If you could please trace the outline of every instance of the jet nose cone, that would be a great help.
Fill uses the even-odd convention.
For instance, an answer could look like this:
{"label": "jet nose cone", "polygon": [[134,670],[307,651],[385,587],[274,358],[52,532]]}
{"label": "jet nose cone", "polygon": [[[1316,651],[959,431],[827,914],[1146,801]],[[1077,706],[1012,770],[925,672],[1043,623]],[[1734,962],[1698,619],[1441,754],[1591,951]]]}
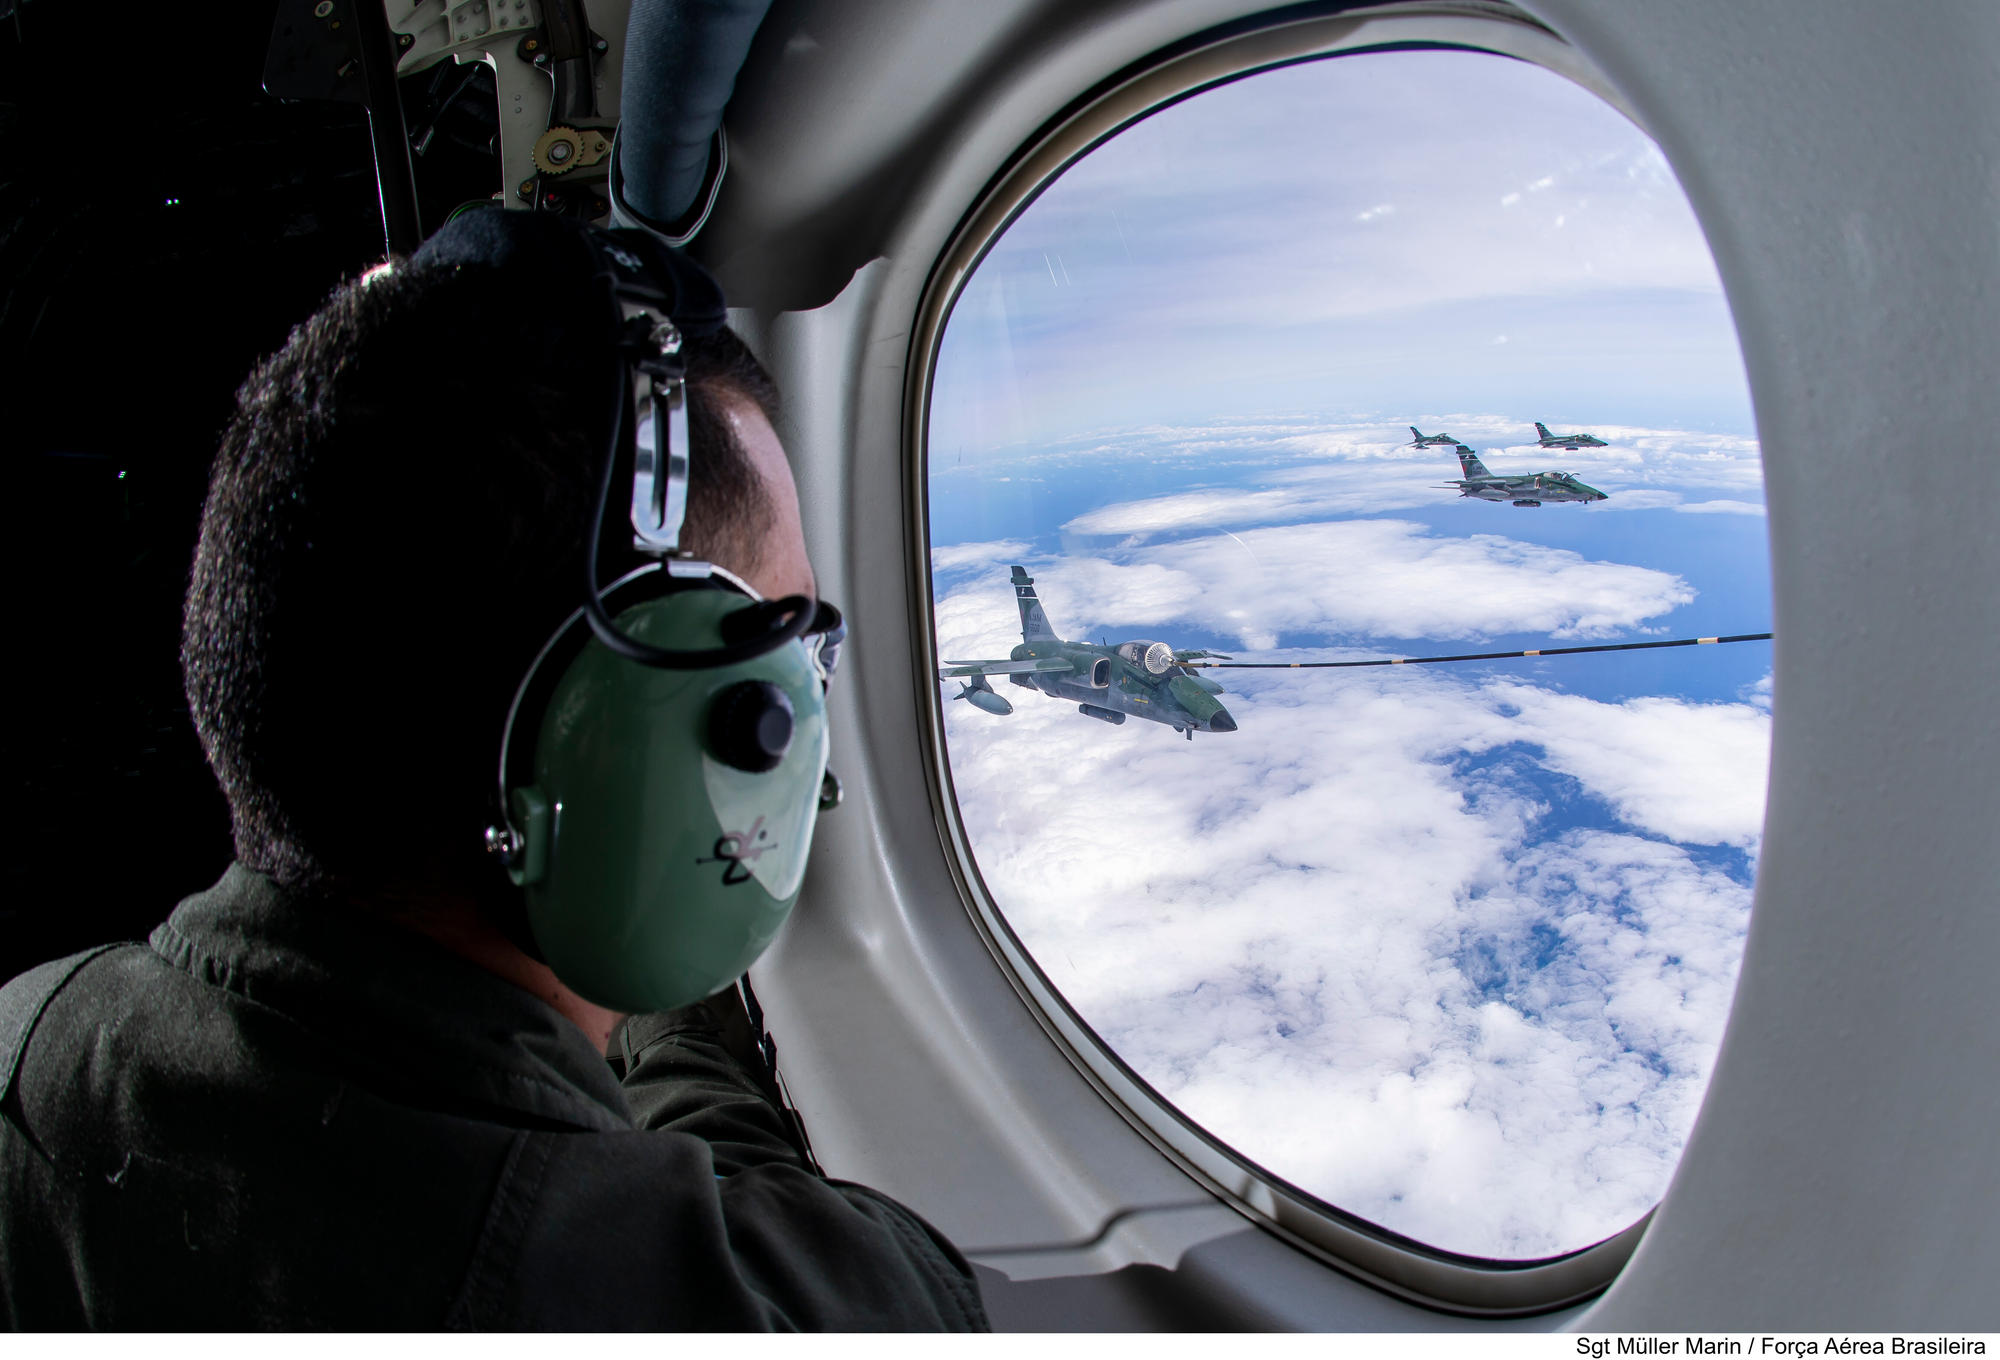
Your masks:
{"label": "jet nose cone", "polygon": [[1221,732],[1232,732],[1238,730],[1238,726],[1236,722],[1226,709],[1218,709],[1209,722],[1210,731]]}

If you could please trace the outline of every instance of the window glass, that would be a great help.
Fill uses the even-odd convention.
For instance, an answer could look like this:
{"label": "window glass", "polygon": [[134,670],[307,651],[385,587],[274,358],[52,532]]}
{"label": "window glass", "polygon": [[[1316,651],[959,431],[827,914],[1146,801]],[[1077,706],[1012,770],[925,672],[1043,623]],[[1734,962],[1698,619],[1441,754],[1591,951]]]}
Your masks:
{"label": "window glass", "polygon": [[935,362],[927,462],[937,652],[955,676],[940,679],[950,782],[981,881],[1036,964],[1106,1046],[1182,1114],[1271,1175],[1358,1217],[1450,1252],[1518,1261],[1577,1250],[1627,1227],[1662,1195],[1705,1089],[1739,964],[1761,831],[1770,721],[1770,643],[1754,641],[1437,664],[1246,670],[1215,664],[1378,660],[1743,635],[1771,628],[1762,477],[1740,354],[1711,257],[1673,174],[1647,137],[1594,96],[1542,68],[1480,52],[1425,50],[1358,54],[1275,69],[1186,98],[1119,133],[1052,182],[995,243],[954,304]]}

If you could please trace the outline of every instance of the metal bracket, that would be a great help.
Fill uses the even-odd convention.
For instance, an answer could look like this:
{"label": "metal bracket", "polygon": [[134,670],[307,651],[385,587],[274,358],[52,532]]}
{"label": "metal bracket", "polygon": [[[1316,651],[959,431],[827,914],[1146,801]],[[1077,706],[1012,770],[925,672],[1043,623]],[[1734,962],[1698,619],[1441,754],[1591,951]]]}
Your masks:
{"label": "metal bracket", "polygon": [[[450,58],[462,64],[482,61],[494,71],[502,178],[499,184],[510,186],[534,180],[533,147],[549,126],[553,94],[549,75],[515,53],[518,38],[541,27],[543,18],[540,0],[477,0],[387,0],[391,27],[413,39],[402,51],[397,71],[405,77]],[[508,193],[503,202],[525,208],[533,203],[532,191],[524,200]]]}
{"label": "metal bracket", "polygon": [[629,328],[645,327],[648,355],[634,363],[635,435],[631,518],[635,550],[664,556],[676,553],[686,513],[689,470],[689,439],[684,365],[681,360],[682,335],[672,321],[631,303],[621,303]]}

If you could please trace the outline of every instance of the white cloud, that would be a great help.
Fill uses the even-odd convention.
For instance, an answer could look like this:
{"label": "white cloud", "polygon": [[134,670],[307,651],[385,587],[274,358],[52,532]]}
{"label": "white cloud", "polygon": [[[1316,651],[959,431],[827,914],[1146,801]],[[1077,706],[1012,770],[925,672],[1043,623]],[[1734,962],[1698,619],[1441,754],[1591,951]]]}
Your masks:
{"label": "white cloud", "polygon": [[[1111,474],[1123,464],[1181,465],[1208,477],[1250,468],[1249,485],[1213,486],[1107,503],[1074,515],[1060,527],[1068,534],[1095,537],[1155,536],[1198,529],[1434,507],[1459,500],[1445,483],[1462,475],[1450,449],[1410,447],[1409,425],[1369,422],[1159,427],[1095,435],[1064,445],[1043,446],[988,468],[1095,468]],[[1491,471],[1504,475],[1562,469],[1611,494],[1609,501],[1560,509],[1563,515],[1668,508],[1690,513],[1763,514],[1759,445],[1752,438],[1625,426],[1598,426],[1610,449],[1554,452],[1518,442],[1520,422],[1490,415],[1430,413],[1413,419],[1428,434],[1445,430],[1479,450]],[[1689,492],[1728,494],[1690,503]],[[1477,512],[1503,515],[1507,508],[1481,505]],[[958,476],[957,469],[938,469],[934,477]]]}
{"label": "white cloud", "polygon": [[[1259,1163],[1340,1207],[1447,1249],[1518,1259],[1573,1249],[1623,1228],[1661,1194],[1704,1088],[1740,954],[1749,889],[1687,848],[1647,837],[1761,781],[1764,753],[1733,739],[1767,718],[1749,705],[1603,704],[1518,683],[1400,671],[1265,675],[1220,671],[1240,732],[1185,742],[1152,723],[1104,727],[1023,688],[1011,719],[948,706],[952,779],[985,881],[1055,983],[1120,1056],[1197,1121]],[[1567,778],[1609,801],[1626,823],[1563,829]],[[1713,729],[1730,733],[1707,762],[1652,758]],[[1739,810],[1698,831],[1732,836],[1756,820]],[[1592,732],[1621,755],[1598,763],[1578,755]]]}
{"label": "white cloud", "polygon": [[932,571],[942,573],[1017,561],[1032,551],[1032,546],[1024,540],[1007,539],[985,542],[971,542],[931,548]]}
{"label": "white cloud", "polygon": [[1634,491],[1624,491],[1614,494],[1611,499],[1591,506],[1592,511],[1598,514],[1647,510],[1677,510],[1683,503],[1679,493],[1660,489],[1642,489]]}
{"label": "white cloud", "polygon": [[1767,672],[1762,678],[1744,692],[1742,696],[1746,702],[1767,712],[1771,709],[1773,701],[1774,685],[1774,676]]}
{"label": "white cloud", "polygon": [[1766,794],[1766,764],[1770,741],[1769,711],[1744,704],[1698,704],[1665,697],[1641,697],[1616,706],[1527,686],[1498,686],[1489,692],[1519,707],[1523,738],[1544,747],[1547,767],[1575,778],[1614,806],[1625,821],[1648,832],[1689,844],[1750,846],[1760,838]]}
{"label": "white cloud", "polygon": [[[1481,638],[1509,632],[1536,632],[1555,638],[1604,637],[1693,601],[1696,593],[1681,577],[1649,568],[1590,560],[1573,551],[1490,535],[1437,538],[1416,522],[1353,520],[1254,529],[1058,560],[1037,568],[1038,589],[1056,630],[1079,638],[1178,623],[1237,638],[1243,647],[1264,651],[1285,638]],[[997,656],[1019,639],[1008,597],[989,580],[974,578],[944,596],[937,605],[940,637]]]}
{"label": "white cloud", "polygon": [[1574,552],[1488,534],[1434,538],[1418,523],[1392,520],[1356,520],[1249,530],[1239,536],[1211,537],[1145,550],[1137,556],[1158,565],[1168,562],[1200,583],[1205,609],[1193,615],[1216,631],[1242,636],[1245,646],[1274,645],[1256,639],[1286,631],[1383,637],[1480,638],[1506,632],[1538,632],[1556,638],[1604,636],[1692,601],[1695,591],[1678,576],[1642,567],[1588,560]]}
{"label": "white cloud", "polygon": [[[1151,535],[1219,525],[1268,522],[1274,518],[1290,518],[1299,511],[1298,497],[1282,490],[1249,491],[1224,489],[1185,492],[1111,505],[1076,516],[1062,526],[1067,532],[1093,536]],[[1309,513],[1348,508],[1361,509],[1365,492],[1357,491],[1350,502],[1344,498],[1314,497]]]}

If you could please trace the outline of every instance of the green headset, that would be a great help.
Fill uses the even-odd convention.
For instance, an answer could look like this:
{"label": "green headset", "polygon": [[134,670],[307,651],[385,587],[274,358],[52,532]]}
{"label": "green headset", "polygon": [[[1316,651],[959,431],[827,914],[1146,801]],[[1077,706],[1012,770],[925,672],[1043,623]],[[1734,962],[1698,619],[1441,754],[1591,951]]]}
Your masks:
{"label": "green headset", "polygon": [[[611,430],[587,552],[584,602],[549,638],[517,686],[499,744],[497,816],[485,841],[523,892],[528,943],[566,985],[590,1001],[626,1012],[669,1010],[709,996],[732,984],[769,945],[797,901],[818,812],[838,800],[829,772],[825,695],[845,630],[838,610],[800,595],[767,602],[735,575],[679,549],[689,465],[683,337],[720,329],[726,317],[719,288],[697,265],[647,237],[494,210],[461,218],[473,240],[422,252],[468,258],[521,252],[515,239],[574,233],[593,253],[593,282],[607,293],[617,361]],[[603,587],[596,578],[600,538],[618,468],[632,468],[632,545],[656,560]]]}

